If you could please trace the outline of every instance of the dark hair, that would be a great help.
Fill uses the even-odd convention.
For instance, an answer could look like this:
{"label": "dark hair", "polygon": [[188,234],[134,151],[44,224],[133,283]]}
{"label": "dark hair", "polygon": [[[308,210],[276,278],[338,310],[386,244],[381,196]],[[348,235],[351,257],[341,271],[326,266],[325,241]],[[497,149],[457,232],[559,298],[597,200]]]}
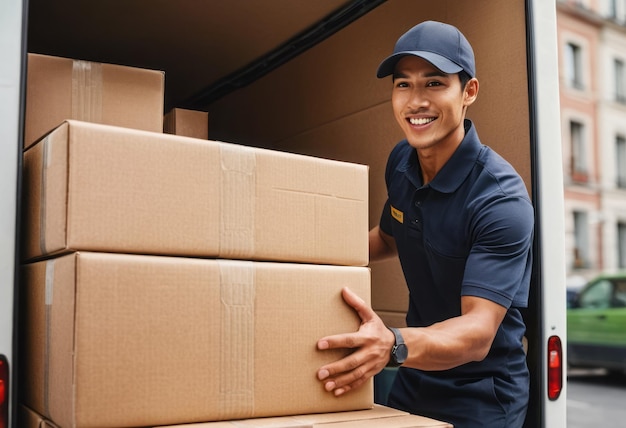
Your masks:
{"label": "dark hair", "polygon": [[465,71],[463,70],[461,70],[458,74],[460,81],[462,90],[464,89],[469,80],[471,80],[471,78],[469,74]]}

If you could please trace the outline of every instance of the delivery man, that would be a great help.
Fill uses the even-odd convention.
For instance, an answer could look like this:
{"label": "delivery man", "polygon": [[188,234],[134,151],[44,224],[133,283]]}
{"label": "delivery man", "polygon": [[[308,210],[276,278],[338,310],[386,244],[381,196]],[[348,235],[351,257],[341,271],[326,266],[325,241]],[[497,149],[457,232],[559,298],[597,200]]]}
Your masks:
{"label": "delivery man", "polygon": [[349,348],[354,351],[344,358],[319,368],[317,376],[329,393],[340,396],[357,388],[388,365],[400,367],[388,398],[388,406],[448,422],[459,428],[514,428],[523,426],[528,403],[529,375],[522,341],[526,329],[519,309],[527,306],[531,271],[531,246],[533,238],[534,212],[523,181],[510,164],[480,141],[476,127],[466,116],[467,109],[477,98],[479,90],[472,47],[456,27],[439,22],[428,21],[416,25],[398,39],[393,53],[380,64],[376,77],[392,76],[392,106],[395,117],[406,138],[395,146],[389,156],[385,174],[388,196],[378,225],[369,232],[370,260],[375,261],[394,256],[399,257],[409,292],[407,328],[387,328],[370,307],[348,289],[343,290],[344,300],[356,310],[362,321],[359,331],[320,338],[317,349]]}

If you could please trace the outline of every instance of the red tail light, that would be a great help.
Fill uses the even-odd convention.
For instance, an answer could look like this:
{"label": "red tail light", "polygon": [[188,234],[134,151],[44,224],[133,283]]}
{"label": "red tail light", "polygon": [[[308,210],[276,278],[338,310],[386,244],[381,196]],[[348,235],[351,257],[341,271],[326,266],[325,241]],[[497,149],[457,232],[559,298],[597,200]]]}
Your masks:
{"label": "red tail light", "polygon": [[8,363],[6,359],[3,355],[0,355],[0,428],[8,428],[9,399],[9,372]]}
{"label": "red tail light", "polygon": [[551,336],[548,340],[547,360],[548,386],[548,398],[551,400],[556,400],[560,395],[563,385],[563,361],[562,346],[560,338],[557,336]]}

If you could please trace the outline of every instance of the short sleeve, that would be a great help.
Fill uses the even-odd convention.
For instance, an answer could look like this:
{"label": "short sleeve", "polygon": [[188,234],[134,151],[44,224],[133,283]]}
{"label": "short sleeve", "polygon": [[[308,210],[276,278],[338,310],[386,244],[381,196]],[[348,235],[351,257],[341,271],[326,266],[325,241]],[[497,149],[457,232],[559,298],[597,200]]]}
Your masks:
{"label": "short sleeve", "polygon": [[486,298],[508,308],[512,305],[518,307],[527,307],[532,259],[532,245],[534,229],[534,210],[529,200],[521,197],[503,197],[492,202],[477,215],[472,227],[475,238],[466,264],[461,294]]}

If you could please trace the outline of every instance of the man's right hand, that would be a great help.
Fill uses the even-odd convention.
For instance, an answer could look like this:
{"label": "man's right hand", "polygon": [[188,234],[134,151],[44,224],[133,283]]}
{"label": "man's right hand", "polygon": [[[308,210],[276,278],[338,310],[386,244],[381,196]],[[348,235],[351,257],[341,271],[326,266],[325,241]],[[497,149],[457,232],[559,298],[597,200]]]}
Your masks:
{"label": "man's right hand", "polygon": [[321,367],[317,372],[318,379],[324,383],[324,388],[335,395],[339,396],[362,385],[373,376],[381,371],[388,364],[391,349],[395,341],[394,335],[385,325],[372,308],[365,303],[360,297],[346,287],[342,291],[343,298],[359,315],[361,319],[361,326],[357,332],[334,335],[321,338],[317,344],[319,350],[334,349],[354,349],[354,352],[339,360]]}

